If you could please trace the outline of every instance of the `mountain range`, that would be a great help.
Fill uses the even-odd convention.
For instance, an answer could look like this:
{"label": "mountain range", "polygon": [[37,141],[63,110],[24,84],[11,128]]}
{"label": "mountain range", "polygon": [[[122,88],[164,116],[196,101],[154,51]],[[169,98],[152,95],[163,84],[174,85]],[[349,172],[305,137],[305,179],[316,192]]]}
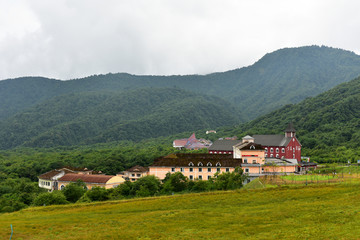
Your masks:
{"label": "mountain range", "polygon": [[[5,149],[21,146],[44,147],[85,144],[123,140],[139,141],[144,139],[170,135],[188,131],[213,128],[238,124],[233,129],[233,133],[259,130],[277,132],[291,120],[302,130],[305,146],[310,146],[316,144],[313,133],[325,127],[323,123],[319,129],[316,122],[325,119],[320,113],[324,112],[332,120],[331,106],[327,111],[315,107],[325,107],[324,102],[339,107],[337,117],[344,118],[342,110],[349,106],[341,104],[347,96],[338,92],[338,96],[323,92],[341,83],[350,81],[360,75],[360,57],[353,52],[327,47],[310,46],[305,47],[283,49],[267,54],[257,62],[251,66],[220,73],[203,75],[167,76],[138,76],[124,73],[89,76],[85,78],[63,81],[38,77],[26,77],[0,81],[0,148]],[[330,94],[331,102],[323,97],[317,104],[310,102],[318,98],[310,98],[321,93]],[[350,138],[345,136],[342,140],[350,140],[356,136],[352,133]],[[353,105],[354,113],[355,117],[357,109]],[[255,118],[250,123],[244,123]]]}

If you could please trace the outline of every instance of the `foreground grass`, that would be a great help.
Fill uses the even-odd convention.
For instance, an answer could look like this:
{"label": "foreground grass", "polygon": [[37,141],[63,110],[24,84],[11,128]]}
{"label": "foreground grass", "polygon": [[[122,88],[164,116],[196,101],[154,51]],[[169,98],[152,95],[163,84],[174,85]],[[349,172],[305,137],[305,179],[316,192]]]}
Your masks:
{"label": "foreground grass", "polygon": [[0,239],[9,239],[11,223],[15,229],[13,239],[147,239],[360,239],[360,184],[356,183],[346,184],[339,184],[268,188],[262,189],[180,195],[174,196],[101,203],[31,208],[14,213],[0,215]]}

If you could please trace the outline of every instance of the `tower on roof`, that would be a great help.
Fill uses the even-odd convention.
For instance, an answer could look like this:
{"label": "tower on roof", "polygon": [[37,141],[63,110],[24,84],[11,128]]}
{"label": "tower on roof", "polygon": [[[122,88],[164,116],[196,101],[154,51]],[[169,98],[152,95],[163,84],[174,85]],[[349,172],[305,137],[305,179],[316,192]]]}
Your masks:
{"label": "tower on roof", "polygon": [[245,142],[250,142],[254,143],[254,138],[248,135],[242,138],[242,140],[243,144]]}
{"label": "tower on roof", "polygon": [[296,135],[296,131],[294,127],[292,122],[290,122],[285,130],[285,137],[294,137]]}

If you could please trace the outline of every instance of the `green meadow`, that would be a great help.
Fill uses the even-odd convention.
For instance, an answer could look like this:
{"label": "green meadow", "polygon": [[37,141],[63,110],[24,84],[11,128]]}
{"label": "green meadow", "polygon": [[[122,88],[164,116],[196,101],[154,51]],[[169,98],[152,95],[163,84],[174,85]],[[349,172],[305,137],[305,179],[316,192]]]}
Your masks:
{"label": "green meadow", "polygon": [[[280,186],[271,188],[255,189],[246,188],[235,191],[200,193],[107,202],[30,208],[17,212],[0,215],[0,239],[10,239],[10,223],[14,229],[13,239],[145,239],[360,239],[360,183],[337,183],[333,184],[317,184],[305,186]],[[252,184],[262,186],[258,181]]]}

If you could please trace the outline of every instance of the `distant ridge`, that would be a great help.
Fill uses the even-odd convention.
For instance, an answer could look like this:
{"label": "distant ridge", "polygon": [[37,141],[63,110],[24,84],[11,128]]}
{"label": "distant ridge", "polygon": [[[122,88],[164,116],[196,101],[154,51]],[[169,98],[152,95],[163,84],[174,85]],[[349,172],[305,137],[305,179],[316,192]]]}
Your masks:
{"label": "distant ridge", "polygon": [[0,149],[7,149],[21,146],[40,147],[68,146],[110,142],[124,140],[139,141],[145,139],[171,135],[187,131],[218,127],[226,125],[232,125],[238,122],[239,118],[231,104],[219,98],[196,94],[184,90],[167,88],[157,89],[146,88],[129,91],[125,93],[119,93],[106,91],[98,92],[72,93],[56,97],[39,104],[0,123]]}

